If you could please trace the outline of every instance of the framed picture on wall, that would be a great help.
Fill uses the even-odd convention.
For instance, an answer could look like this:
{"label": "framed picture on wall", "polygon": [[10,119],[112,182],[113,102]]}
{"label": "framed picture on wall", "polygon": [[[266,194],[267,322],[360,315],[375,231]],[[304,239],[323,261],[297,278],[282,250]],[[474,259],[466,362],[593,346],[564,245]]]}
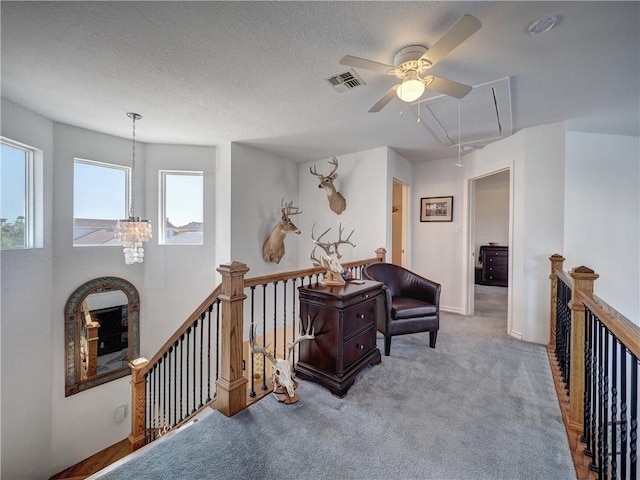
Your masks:
{"label": "framed picture on wall", "polygon": [[443,197],[429,197],[421,198],[420,219],[421,222],[452,222],[453,212],[453,196],[447,196]]}

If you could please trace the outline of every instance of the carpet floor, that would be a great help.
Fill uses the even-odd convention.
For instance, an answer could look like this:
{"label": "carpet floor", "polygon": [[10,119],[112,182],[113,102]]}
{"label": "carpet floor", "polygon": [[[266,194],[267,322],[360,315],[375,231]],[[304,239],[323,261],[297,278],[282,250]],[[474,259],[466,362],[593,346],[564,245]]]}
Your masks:
{"label": "carpet floor", "polygon": [[[301,381],[298,391],[302,399],[294,405],[284,405],[269,396],[230,419],[213,411],[167,438],[145,447],[144,453],[93,477],[103,480],[152,479],[241,479],[267,478],[290,479],[511,479],[569,480],[576,476],[544,346],[520,341],[506,335],[506,289],[498,287],[477,287],[476,292],[476,316],[464,316],[443,312],[436,349],[429,348],[427,333],[394,337],[390,357],[383,357],[382,364],[364,370],[342,400],[315,383]],[[380,335],[377,347],[382,348],[383,340]]]}

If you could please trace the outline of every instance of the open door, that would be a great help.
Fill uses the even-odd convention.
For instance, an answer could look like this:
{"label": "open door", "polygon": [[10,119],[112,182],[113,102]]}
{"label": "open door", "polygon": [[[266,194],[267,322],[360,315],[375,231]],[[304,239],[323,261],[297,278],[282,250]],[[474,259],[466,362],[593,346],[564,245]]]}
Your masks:
{"label": "open door", "polygon": [[407,227],[408,189],[408,185],[404,184],[395,178],[393,179],[392,208],[392,240],[391,263],[400,266],[406,267],[407,233]]}
{"label": "open door", "polygon": [[[507,279],[511,280],[511,260],[506,267],[496,267],[497,264],[483,265],[480,255],[483,248],[486,253],[490,249],[499,249],[508,251],[511,243],[512,233],[512,185],[511,170],[507,168],[478,177],[470,179],[468,187],[469,205],[469,236],[468,241],[469,251],[468,264],[469,268],[467,308],[467,314],[475,314],[474,294],[477,286],[482,288],[495,286],[509,288]],[[511,331],[511,321],[510,306],[507,306],[507,331]],[[509,270],[500,274],[506,277],[498,281],[497,272],[499,268]],[[509,289],[506,298],[509,305],[511,304],[511,290]],[[491,273],[487,270],[497,270]]]}

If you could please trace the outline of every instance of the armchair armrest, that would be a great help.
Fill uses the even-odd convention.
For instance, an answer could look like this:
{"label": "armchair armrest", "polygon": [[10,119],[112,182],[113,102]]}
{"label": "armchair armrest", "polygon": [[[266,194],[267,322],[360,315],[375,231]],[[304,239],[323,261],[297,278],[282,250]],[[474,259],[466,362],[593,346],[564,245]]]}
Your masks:
{"label": "armchair armrest", "polygon": [[419,299],[432,304],[439,308],[439,304],[441,289],[441,285],[437,283],[416,274],[412,272],[411,276],[406,278],[406,281],[402,282],[400,295],[402,296]]}

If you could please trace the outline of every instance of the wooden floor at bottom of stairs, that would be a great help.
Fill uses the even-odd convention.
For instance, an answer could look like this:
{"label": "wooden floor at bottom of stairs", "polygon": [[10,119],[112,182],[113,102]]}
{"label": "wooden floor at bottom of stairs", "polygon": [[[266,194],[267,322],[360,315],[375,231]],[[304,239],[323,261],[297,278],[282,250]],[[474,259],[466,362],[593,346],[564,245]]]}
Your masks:
{"label": "wooden floor at bottom of stairs", "polygon": [[80,480],[97,472],[123,458],[134,451],[128,439],[125,439],[104,449],[81,462],[58,473],[50,478],[50,480],[65,479],[69,480],[74,479]]}
{"label": "wooden floor at bottom of stairs", "polygon": [[[51,477],[49,480],[57,480],[61,479],[72,480],[82,480],[117,462],[133,452],[132,446],[128,439],[125,439],[97,453],[75,465],[66,469]],[[247,401],[247,407],[267,396],[272,392],[273,386],[272,381],[268,381],[264,389],[257,383],[258,387],[255,391],[255,396],[248,396]],[[208,406],[213,409],[216,409],[216,402],[215,400]]]}

